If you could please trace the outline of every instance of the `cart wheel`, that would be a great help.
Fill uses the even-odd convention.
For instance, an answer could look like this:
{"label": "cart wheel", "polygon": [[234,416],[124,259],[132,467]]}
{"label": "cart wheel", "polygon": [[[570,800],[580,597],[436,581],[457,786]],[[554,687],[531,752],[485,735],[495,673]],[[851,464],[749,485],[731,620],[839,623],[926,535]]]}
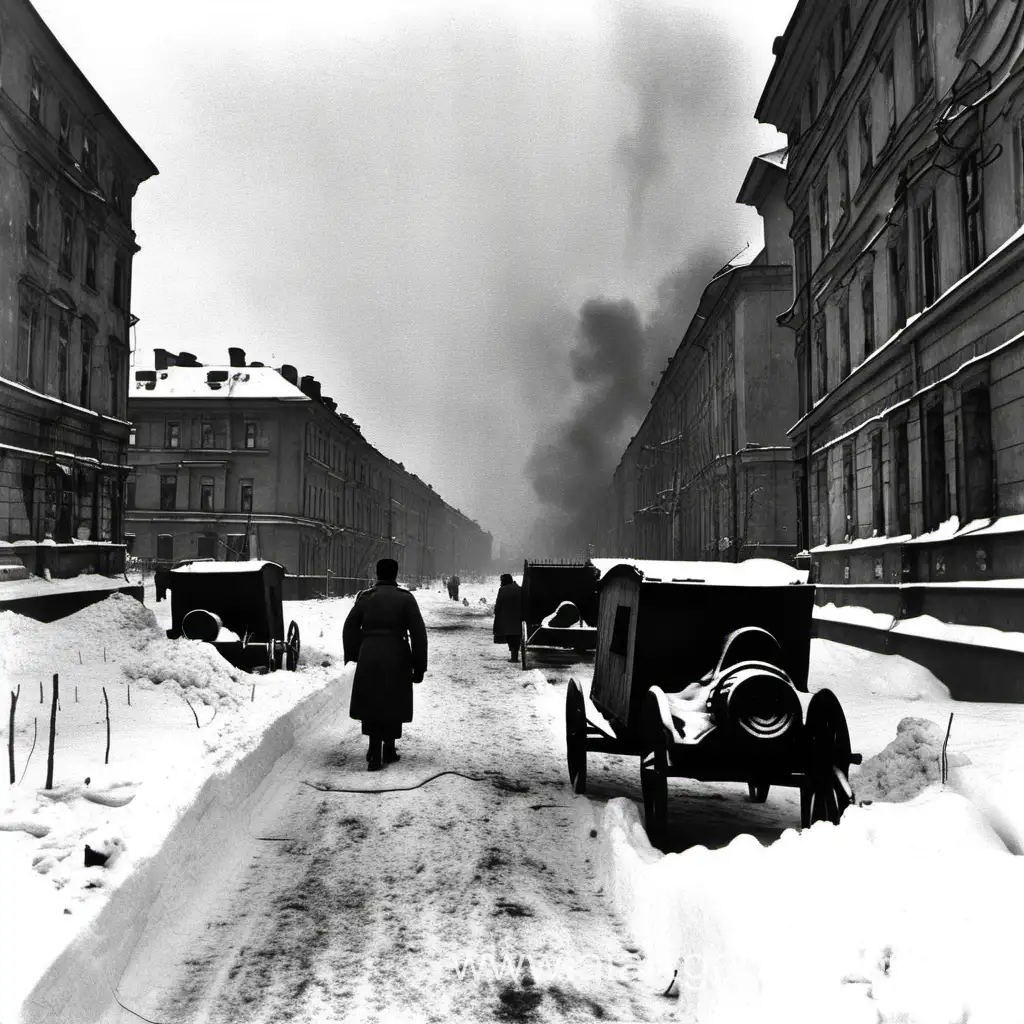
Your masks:
{"label": "cart wheel", "polygon": [[754,782],[752,781],[748,783],[748,791],[751,802],[756,803],[764,803],[769,793],[770,784],[765,782]]}
{"label": "cart wheel", "polygon": [[641,723],[641,732],[644,748],[641,758],[641,786],[644,804],[646,830],[651,844],[660,848],[665,840],[667,828],[667,792],[668,760],[667,743],[663,726],[660,705],[654,692],[658,688],[652,688],[645,699]]}
{"label": "cart wheel", "polygon": [[576,679],[570,679],[567,690],[566,701],[566,743],[569,778],[575,793],[582,794],[586,792],[587,767],[587,750],[586,743],[587,723],[585,705],[582,689]]}
{"label": "cart wheel", "polygon": [[801,825],[807,827],[819,821],[827,821],[838,824],[843,813],[853,800],[848,775],[852,761],[850,739],[846,719],[839,701],[829,689],[816,692],[812,697],[805,717],[806,751],[807,760],[806,779],[801,788]]}
{"label": "cart wheel", "polygon": [[524,671],[527,667],[527,629],[526,624],[524,621],[521,625],[521,639],[520,654],[521,666]]}
{"label": "cart wheel", "polygon": [[285,651],[285,667],[290,671],[295,671],[297,668],[301,648],[299,627],[296,622],[292,621],[289,625],[286,638]]}

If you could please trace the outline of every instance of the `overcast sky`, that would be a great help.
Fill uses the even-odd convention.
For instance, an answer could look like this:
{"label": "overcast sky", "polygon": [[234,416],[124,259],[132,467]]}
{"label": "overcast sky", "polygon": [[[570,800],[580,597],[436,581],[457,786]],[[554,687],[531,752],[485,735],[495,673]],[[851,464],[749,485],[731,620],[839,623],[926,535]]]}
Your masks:
{"label": "overcast sky", "polygon": [[585,463],[591,477],[609,474],[650,400],[651,382],[687,326],[687,311],[714,267],[762,238],[756,213],[734,201],[752,156],[785,143],[752,115],[795,0],[461,0],[290,0],[177,0],[169,5],[126,0],[33,0],[45,21],[160,171],[135,196],[134,224],[142,250],[135,258],[132,309],[138,317],[136,366],[151,365],[154,347],[192,351],[204,362],[227,362],[227,346],[243,346],[249,358],[314,374],[380,451],[417,473],[499,539],[522,543],[542,502],[565,505],[570,469]]}

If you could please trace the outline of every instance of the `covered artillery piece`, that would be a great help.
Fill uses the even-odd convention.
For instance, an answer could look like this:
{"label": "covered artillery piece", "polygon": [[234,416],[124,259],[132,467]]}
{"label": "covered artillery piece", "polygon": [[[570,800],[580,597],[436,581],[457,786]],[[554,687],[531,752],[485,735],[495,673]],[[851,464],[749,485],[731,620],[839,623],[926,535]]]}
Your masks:
{"label": "covered artillery piece", "polygon": [[597,586],[600,574],[592,562],[551,562],[526,560],[524,564],[522,590],[522,612],[520,657],[522,669],[527,668],[529,650],[552,649],[586,652],[594,651],[597,643],[597,621],[598,607]]}
{"label": "covered artillery piece", "polygon": [[803,827],[823,819],[836,823],[853,798],[847,774],[861,756],[852,752],[846,719],[839,701],[829,689],[808,693],[807,682],[814,586],[802,583],[790,567],[761,559],[739,564],[594,560],[600,572],[598,640],[591,700],[606,722],[592,722],[580,684],[570,679],[566,707],[566,736],[569,776],[576,792],[585,792],[587,751],[639,755],[647,831],[654,844],[665,841],[669,777],[746,783],[752,801],[764,802],[772,785],[799,787]]}
{"label": "covered artillery piece", "polygon": [[301,648],[299,627],[293,620],[284,634],[282,591],[285,569],[278,563],[267,561],[224,562],[207,560],[180,563],[166,575],[171,596],[172,626],[167,632],[169,639],[183,637],[210,642],[227,661],[245,671],[286,669],[294,671],[297,667]]}

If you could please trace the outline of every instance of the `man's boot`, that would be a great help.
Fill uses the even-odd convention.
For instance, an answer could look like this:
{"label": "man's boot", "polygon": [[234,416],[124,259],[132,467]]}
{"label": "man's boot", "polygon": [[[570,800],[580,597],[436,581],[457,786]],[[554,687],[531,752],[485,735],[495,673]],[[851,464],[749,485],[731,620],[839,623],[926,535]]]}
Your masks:
{"label": "man's boot", "polygon": [[400,756],[397,752],[394,739],[386,739],[383,744],[383,762],[387,764],[396,762],[400,760]]}
{"label": "man's boot", "polygon": [[382,747],[381,740],[376,738],[371,738],[367,755],[367,771],[379,771],[383,767],[382,758]]}

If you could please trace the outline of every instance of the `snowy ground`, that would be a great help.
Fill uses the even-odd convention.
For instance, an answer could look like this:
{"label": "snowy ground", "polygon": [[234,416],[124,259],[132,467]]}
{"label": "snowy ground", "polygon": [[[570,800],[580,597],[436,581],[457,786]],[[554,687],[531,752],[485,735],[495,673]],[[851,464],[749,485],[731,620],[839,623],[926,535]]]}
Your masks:
{"label": "snowy ground", "polygon": [[[146,612],[118,597],[50,626],[0,614],[0,670],[17,687],[16,768],[20,778],[38,717],[39,739],[25,775],[0,808],[0,893],[6,917],[19,925],[0,931],[0,1021],[33,1021],[280,1021],[606,1020],[1003,1022],[1016,1020],[1017,923],[1024,915],[1023,862],[1006,851],[1018,834],[1024,707],[953,703],[929,673],[911,663],[816,640],[812,649],[812,688],[829,685],[843,700],[856,749],[871,757],[886,748],[907,716],[935,723],[903,729],[900,746],[865,768],[875,803],[850,810],[838,828],[822,824],[800,834],[795,792],[773,791],[764,805],[751,805],[738,786],[670,783],[670,854],[651,849],[642,831],[636,759],[591,755],[589,796],[573,797],[564,770],[564,681],[574,675],[588,686],[593,664],[555,657],[524,674],[489,637],[494,586],[463,586],[468,607],[437,591],[417,591],[430,633],[431,661],[397,765],[366,774],[363,739],[346,714],[352,667],[342,668],[340,626],[351,600],[286,605],[304,632],[300,672],[250,677],[210,661],[203,645],[168,645]],[[43,793],[51,673],[61,673],[54,795]],[[971,800],[936,784],[935,752],[951,711],[953,759],[970,758],[952,780]],[[82,866],[86,843],[113,855],[105,868]],[[105,767],[104,685],[112,720],[110,765]],[[924,789],[907,803],[878,799]]]}

